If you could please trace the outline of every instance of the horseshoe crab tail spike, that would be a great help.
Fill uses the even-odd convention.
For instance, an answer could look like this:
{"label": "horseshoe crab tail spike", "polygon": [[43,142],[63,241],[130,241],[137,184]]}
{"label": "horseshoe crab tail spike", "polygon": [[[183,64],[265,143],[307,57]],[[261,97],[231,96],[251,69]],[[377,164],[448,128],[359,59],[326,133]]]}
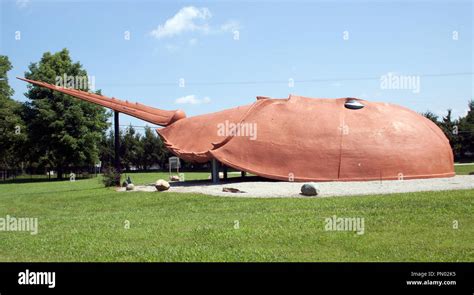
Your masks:
{"label": "horseshoe crab tail spike", "polygon": [[43,82],[17,77],[19,79],[40,87],[46,88],[66,94],[85,101],[99,105],[143,120],[155,124],[162,126],[167,126],[178,120],[185,118],[186,116],[184,112],[180,110],[174,110],[170,111],[158,109],[137,103],[132,103],[118,99],[74,89],[54,85]]}

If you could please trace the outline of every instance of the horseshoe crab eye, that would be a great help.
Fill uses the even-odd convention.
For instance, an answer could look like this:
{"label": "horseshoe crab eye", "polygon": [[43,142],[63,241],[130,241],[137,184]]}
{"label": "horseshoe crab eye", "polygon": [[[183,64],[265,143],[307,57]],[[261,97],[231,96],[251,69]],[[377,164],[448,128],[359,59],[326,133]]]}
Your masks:
{"label": "horseshoe crab eye", "polygon": [[354,99],[349,99],[345,102],[344,106],[349,109],[353,109],[355,110],[363,108],[365,106],[362,103]]}

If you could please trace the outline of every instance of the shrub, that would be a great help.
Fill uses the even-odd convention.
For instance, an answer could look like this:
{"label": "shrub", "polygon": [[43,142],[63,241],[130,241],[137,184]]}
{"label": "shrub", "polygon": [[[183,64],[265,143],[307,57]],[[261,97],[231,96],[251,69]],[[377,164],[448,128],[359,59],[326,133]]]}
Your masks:
{"label": "shrub", "polygon": [[102,181],[105,186],[105,187],[118,186],[120,185],[121,173],[112,167],[108,167],[104,169]]}

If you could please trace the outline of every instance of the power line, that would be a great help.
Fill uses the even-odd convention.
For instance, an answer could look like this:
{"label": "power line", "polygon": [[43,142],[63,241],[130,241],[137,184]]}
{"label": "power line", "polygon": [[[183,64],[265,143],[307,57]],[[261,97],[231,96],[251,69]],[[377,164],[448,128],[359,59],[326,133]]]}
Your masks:
{"label": "power line", "polygon": [[[349,77],[341,78],[319,78],[297,79],[290,78],[287,80],[270,80],[226,81],[217,81],[213,82],[207,81],[196,81],[196,82],[184,80],[184,85],[201,86],[226,85],[244,85],[267,84],[288,84],[290,79],[294,83],[311,83],[332,82],[347,81],[380,80],[383,75],[375,77],[365,77],[353,78]],[[170,86],[179,86],[179,81],[172,82],[151,82],[127,84],[122,82],[118,83],[102,83],[101,86],[128,87],[132,86],[137,87],[147,87]],[[466,76],[473,75],[474,72],[459,72],[455,73],[423,74],[418,75],[414,74],[403,76],[430,77],[443,77]]]}

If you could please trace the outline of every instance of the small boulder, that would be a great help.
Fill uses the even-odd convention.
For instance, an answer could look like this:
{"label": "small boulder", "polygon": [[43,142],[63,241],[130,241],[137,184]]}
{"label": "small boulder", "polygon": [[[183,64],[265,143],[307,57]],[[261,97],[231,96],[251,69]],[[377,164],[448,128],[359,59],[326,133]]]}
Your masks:
{"label": "small boulder", "polygon": [[180,180],[179,176],[175,175],[171,175],[173,176],[170,176],[170,181],[180,181]]}
{"label": "small boulder", "polygon": [[135,188],[134,184],[130,183],[128,185],[127,183],[126,189],[127,191],[131,191],[135,189]]}
{"label": "small boulder", "polygon": [[170,188],[170,184],[166,181],[162,179],[160,179],[156,181],[155,186],[158,191],[164,191],[169,189]]}
{"label": "small boulder", "polygon": [[307,196],[315,196],[319,194],[320,192],[320,191],[319,187],[315,184],[307,184],[309,183],[305,184],[301,187],[301,194]]}
{"label": "small boulder", "polygon": [[126,180],[123,181],[122,186],[122,187],[126,187],[125,188],[130,184],[132,184],[132,181],[129,175]]}

